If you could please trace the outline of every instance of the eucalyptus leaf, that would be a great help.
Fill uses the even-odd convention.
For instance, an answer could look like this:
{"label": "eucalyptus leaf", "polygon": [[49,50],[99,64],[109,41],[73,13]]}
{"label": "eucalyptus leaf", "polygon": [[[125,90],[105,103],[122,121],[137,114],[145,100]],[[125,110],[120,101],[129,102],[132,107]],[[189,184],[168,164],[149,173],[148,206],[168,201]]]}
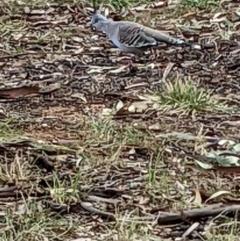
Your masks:
{"label": "eucalyptus leaf", "polygon": [[196,163],[202,168],[206,170],[208,169],[212,169],[213,166],[211,164],[200,162],[202,161],[195,160]]}
{"label": "eucalyptus leaf", "polygon": [[221,190],[219,191],[218,191],[210,196],[205,202],[206,203],[211,200],[221,196],[224,195],[228,194],[231,195],[233,194],[229,191]]}
{"label": "eucalyptus leaf", "polygon": [[231,166],[239,166],[239,158],[234,156],[226,156],[224,157],[225,156],[221,157],[221,158],[217,160],[221,167],[222,166],[226,166],[224,167]]}
{"label": "eucalyptus leaf", "polygon": [[233,148],[236,152],[240,152],[240,143],[238,144],[236,144]]}

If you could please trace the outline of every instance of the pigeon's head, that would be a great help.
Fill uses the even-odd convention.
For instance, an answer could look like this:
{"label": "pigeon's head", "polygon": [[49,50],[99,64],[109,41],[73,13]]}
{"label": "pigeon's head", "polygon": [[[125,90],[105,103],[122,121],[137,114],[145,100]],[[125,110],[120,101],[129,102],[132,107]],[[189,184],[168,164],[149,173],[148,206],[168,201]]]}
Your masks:
{"label": "pigeon's head", "polygon": [[104,15],[96,13],[96,14],[93,15],[91,19],[91,26],[97,29],[98,30],[103,31],[107,20],[108,20]]}

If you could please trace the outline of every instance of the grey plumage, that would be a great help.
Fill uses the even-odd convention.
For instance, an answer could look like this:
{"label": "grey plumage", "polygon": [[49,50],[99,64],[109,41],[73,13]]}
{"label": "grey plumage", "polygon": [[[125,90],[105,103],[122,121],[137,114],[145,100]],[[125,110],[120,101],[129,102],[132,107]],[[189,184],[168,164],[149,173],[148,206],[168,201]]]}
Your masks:
{"label": "grey plumage", "polygon": [[127,52],[131,53],[140,54],[145,50],[152,47],[157,46],[160,42],[164,42],[168,44],[177,45],[183,45],[190,46],[198,49],[202,47],[198,46],[180,39],[174,38],[157,30],[144,26],[134,22],[126,21],[113,21],[112,19],[108,19],[104,16],[96,13],[92,17],[91,21],[91,25],[99,31],[105,33],[115,46],[119,48],[123,52]]}

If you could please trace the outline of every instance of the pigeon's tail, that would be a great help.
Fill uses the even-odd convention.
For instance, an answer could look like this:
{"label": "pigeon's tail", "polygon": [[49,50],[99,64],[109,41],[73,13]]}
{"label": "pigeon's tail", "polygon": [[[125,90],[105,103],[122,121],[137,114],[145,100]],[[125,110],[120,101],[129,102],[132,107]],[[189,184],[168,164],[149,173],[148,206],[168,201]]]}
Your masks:
{"label": "pigeon's tail", "polygon": [[164,42],[168,44],[184,46],[189,46],[195,49],[201,49],[201,47],[200,45],[189,42],[187,42],[181,39],[174,38],[157,30],[147,27],[144,26],[144,31],[146,34],[147,35],[152,37],[158,41],[160,42]]}

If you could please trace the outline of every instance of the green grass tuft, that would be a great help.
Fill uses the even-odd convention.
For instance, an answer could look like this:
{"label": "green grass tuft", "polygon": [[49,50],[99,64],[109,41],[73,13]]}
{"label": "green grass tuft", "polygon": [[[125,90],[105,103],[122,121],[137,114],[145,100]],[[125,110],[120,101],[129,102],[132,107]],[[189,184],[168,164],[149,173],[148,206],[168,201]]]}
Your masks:
{"label": "green grass tuft", "polygon": [[200,8],[202,9],[211,7],[215,7],[219,6],[219,1],[217,0],[182,0],[181,3],[182,6],[190,8]]}
{"label": "green grass tuft", "polygon": [[216,96],[212,95],[212,92],[198,87],[197,83],[195,83],[190,80],[177,79],[172,82],[166,84],[162,92],[158,93],[159,101],[160,105],[165,109],[176,109],[186,111],[191,113],[198,111],[209,111],[218,110],[220,105],[217,100]]}

